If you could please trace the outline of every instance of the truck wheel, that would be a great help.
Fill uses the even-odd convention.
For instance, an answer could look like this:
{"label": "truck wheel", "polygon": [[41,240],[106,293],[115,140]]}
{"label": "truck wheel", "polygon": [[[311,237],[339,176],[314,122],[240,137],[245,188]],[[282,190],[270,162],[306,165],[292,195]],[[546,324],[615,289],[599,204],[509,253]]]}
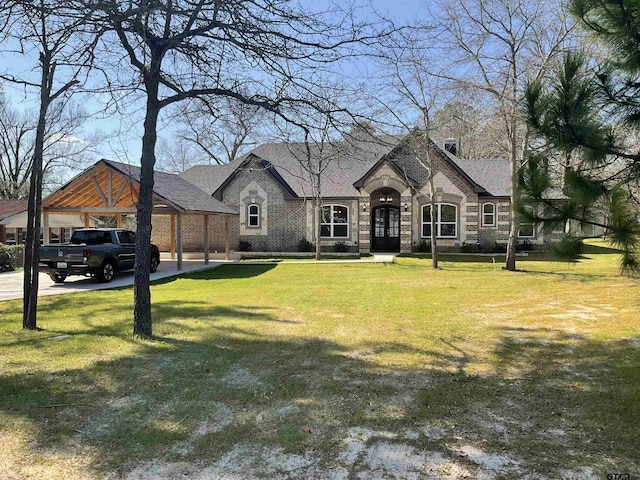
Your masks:
{"label": "truck wheel", "polygon": [[150,263],[150,271],[151,273],[155,273],[157,271],[159,263],[159,260],[157,256],[153,255],[152,255]]}
{"label": "truck wheel", "polygon": [[113,262],[109,261],[105,261],[101,268],[97,273],[97,277],[100,282],[106,283],[110,282],[113,278],[115,273],[115,268]]}
{"label": "truck wheel", "polygon": [[52,273],[50,274],[50,278],[56,283],[63,283],[65,280],[67,276],[66,274],[55,272],[57,273]]}

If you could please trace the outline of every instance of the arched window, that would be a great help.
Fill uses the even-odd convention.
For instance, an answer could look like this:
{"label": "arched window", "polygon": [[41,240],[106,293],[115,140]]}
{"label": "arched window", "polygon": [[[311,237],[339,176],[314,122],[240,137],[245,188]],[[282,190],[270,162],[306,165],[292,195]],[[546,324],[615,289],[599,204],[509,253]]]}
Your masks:
{"label": "arched window", "polygon": [[260,205],[256,204],[249,204],[247,211],[247,226],[249,227],[256,228],[260,228]]}
{"label": "arched window", "polygon": [[492,227],[496,226],[496,207],[494,203],[484,203],[482,206],[482,226],[487,227]]}
{"label": "arched window", "polygon": [[[458,206],[451,204],[436,204],[436,215],[435,219],[436,235],[437,238],[457,238],[458,213]],[[422,209],[422,238],[430,238],[431,234],[431,205],[425,205]]]}
{"label": "arched window", "polygon": [[320,236],[324,238],[348,238],[348,234],[349,216],[348,207],[340,205],[326,205],[322,207],[321,218],[321,223]]}

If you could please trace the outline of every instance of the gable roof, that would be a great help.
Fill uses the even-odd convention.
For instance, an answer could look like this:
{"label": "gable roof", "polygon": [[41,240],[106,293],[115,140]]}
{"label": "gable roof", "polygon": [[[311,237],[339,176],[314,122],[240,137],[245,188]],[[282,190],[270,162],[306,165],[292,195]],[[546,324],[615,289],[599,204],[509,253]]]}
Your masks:
{"label": "gable roof", "polygon": [[[43,208],[51,212],[60,211],[82,211],[89,212],[93,209],[104,212],[128,209],[135,211],[135,205],[138,201],[141,167],[102,159],[74,177],[63,186],[43,200]],[[220,202],[177,175],[163,172],[154,172],[153,198],[157,203],[162,203],[178,212],[212,214],[219,213],[233,215],[238,214],[233,208]],[[128,193],[123,195],[126,188]]]}
{"label": "gable roof", "polygon": [[[406,144],[413,136],[409,134],[403,137],[386,135],[364,139],[335,142],[326,154],[333,156],[323,173],[322,188],[324,197],[357,197],[366,179],[375,172],[380,165],[386,163],[413,187],[418,188],[426,184],[429,175]],[[180,174],[182,178],[220,199],[225,188],[249,160],[253,159],[261,164],[283,188],[289,198],[312,197],[312,186],[308,175],[300,163],[307,157],[306,145],[301,142],[264,143],[238,159],[223,165],[205,165],[195,166]],[[470,160],[459,158],[429,140],[430,146],[436,154],[465,179],[479,195],[505,197],[510,196],[510,163],[504,159]],[[319,158],[321,153],[318,146],[311,145],[311,158]]]}
{"label": "gable roof", "polygon": [[0,200],[0,221],[13,216],[21,213],[27,210],[28,206],[28,200]]}
{"label": "gable roof", "polygon": [[[154,180],[153,193],[159,197],[169,202],[183,211],[233,214],[237,214],[237,211],[214,198],[193,184],[182,178],[178,175],[169,173],[156,171],[154,174]],[[102,159],[101,161],[138,183],[140,182],[141,171],[140,167]]]}
{"label": "gable roof", "polygon": [[[261,163],[269,173],[295,197],[312,197],[312,186],[309,176],[301,164],[307,156],[306,145],[301,142],[263,144],[236,160],[225,165],[209,165],[192,167],[184,172],[181,177],[194,183],[202,189],[213,194],[218,198],[224,188],[247,161],[253,159]],[[372,137],[367,140],[354,140],[337,142],[332,145],[325,155],[332,155],[324,171],[322,182],[323,197],[353,197],[359,194],[353,184],[376,164],[379,159],[393,149],[399,143],[399,137],[389,136]],[[311,158],[319,158],[321,153],[318,145],[311,145]]]}
{"label": "gable roof", "polygon": [[229,178],[240,165],[246,156],[245,156],[225,164],[217,165],[197,165],[189,168],[179,175],[180,177],[194,185],[208,194],[211,195]]}

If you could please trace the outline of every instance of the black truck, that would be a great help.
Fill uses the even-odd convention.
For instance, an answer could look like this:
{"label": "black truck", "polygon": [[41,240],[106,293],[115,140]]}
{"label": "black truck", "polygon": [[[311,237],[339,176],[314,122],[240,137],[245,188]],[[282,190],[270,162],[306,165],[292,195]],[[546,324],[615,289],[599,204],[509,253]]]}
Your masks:
{"label": "black truck", "polygon": [[[73,233],[68,244],[46,245],[39,248],[39,271],[48,273],[54,282],[61,283],[70,275],[92,276],[102,282],[110,282],[118,271],[130,270],[134,268],[135,258],[135,232],[124,229],[79,229]],[[151,251],[150,272],[156,272],[160,261],[159,249],[152,244]]]}

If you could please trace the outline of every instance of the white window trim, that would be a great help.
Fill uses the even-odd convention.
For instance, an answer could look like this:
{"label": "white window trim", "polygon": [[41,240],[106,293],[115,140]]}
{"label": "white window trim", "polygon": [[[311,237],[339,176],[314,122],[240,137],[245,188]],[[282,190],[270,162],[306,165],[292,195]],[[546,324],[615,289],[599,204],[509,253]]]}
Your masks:
{"label": "white window trim", "polygon": [[[537,229],[536,226],[535,222],[530,222],[532,223],[527,222],[525,223],[519,222],[518,229],[518,238],[531,239],[536,238]],[[521,232],[521,226],[523,225],[532,226],[532,235],[522,235]],[[523,208],[533,211],[533,207],[527,206]]]}
{"label": "white window trim", "polygon": [[[459,226],[458,205],[454,204],[446,203],[436,203],[435,205],[438,211],[437,221],[435,222],[436,232],[436,238],[445,239],[457,239],[459,232]],[[441,218],[441,206],[453,206],[455,209],[455,222],[442,222],[438,220]],[[441,227],[444,223],[446,225],[455,224],[455,236],[441,236]],[[426,207],[430,208],[432,204],[424,204],[421,209],[421,229],[420,233],[422,238],[427,239],[431,236],[424,236],[424,224],[425,226],[424,213]]]}
{"label": "white window trim", "polygon": [[[481,208],[481,226],[486,227],[496,227],[497,225],[497,208],[496,203],[492,202],[483,202]],[[493,208],[493,214],[492,212],[493,222],[491,223],[485,223],[485,211],[484,209],[486,205],[491,205]]]}
{"label": "white window trim", "polygon": [[[247,222],[246,224],[247,228],[257,229],[261,228],[261,208],[259,204],[255,203],[252,203],[247,206]],[[257,224],[252,226],[251,221],[252,216],[257,218]],[[257,214],[251,214],[251,207],[257,207]]]}
{"label": "white window trim", "polygon": [[[350,227],[349,229],[350,216],[349,207],[345,205],[337,204],[327,204],[322,206],[322,208],[329,207],[330,209],[330,222],[321,222],[321,226],[320,233],[322,230],[322,226],[326,225],[329,226],[330,234],[329,236],[324,236],[320,234],[321,239],[349,239]],[[335,207],[340,207],[346,209],[346,223],[334,223],[333,208]],[[346,236],[335,236],[334,232],[334,228],[337,224],[341,226],[346,225]],[[321,213],[322,216],[322,210]]]}

